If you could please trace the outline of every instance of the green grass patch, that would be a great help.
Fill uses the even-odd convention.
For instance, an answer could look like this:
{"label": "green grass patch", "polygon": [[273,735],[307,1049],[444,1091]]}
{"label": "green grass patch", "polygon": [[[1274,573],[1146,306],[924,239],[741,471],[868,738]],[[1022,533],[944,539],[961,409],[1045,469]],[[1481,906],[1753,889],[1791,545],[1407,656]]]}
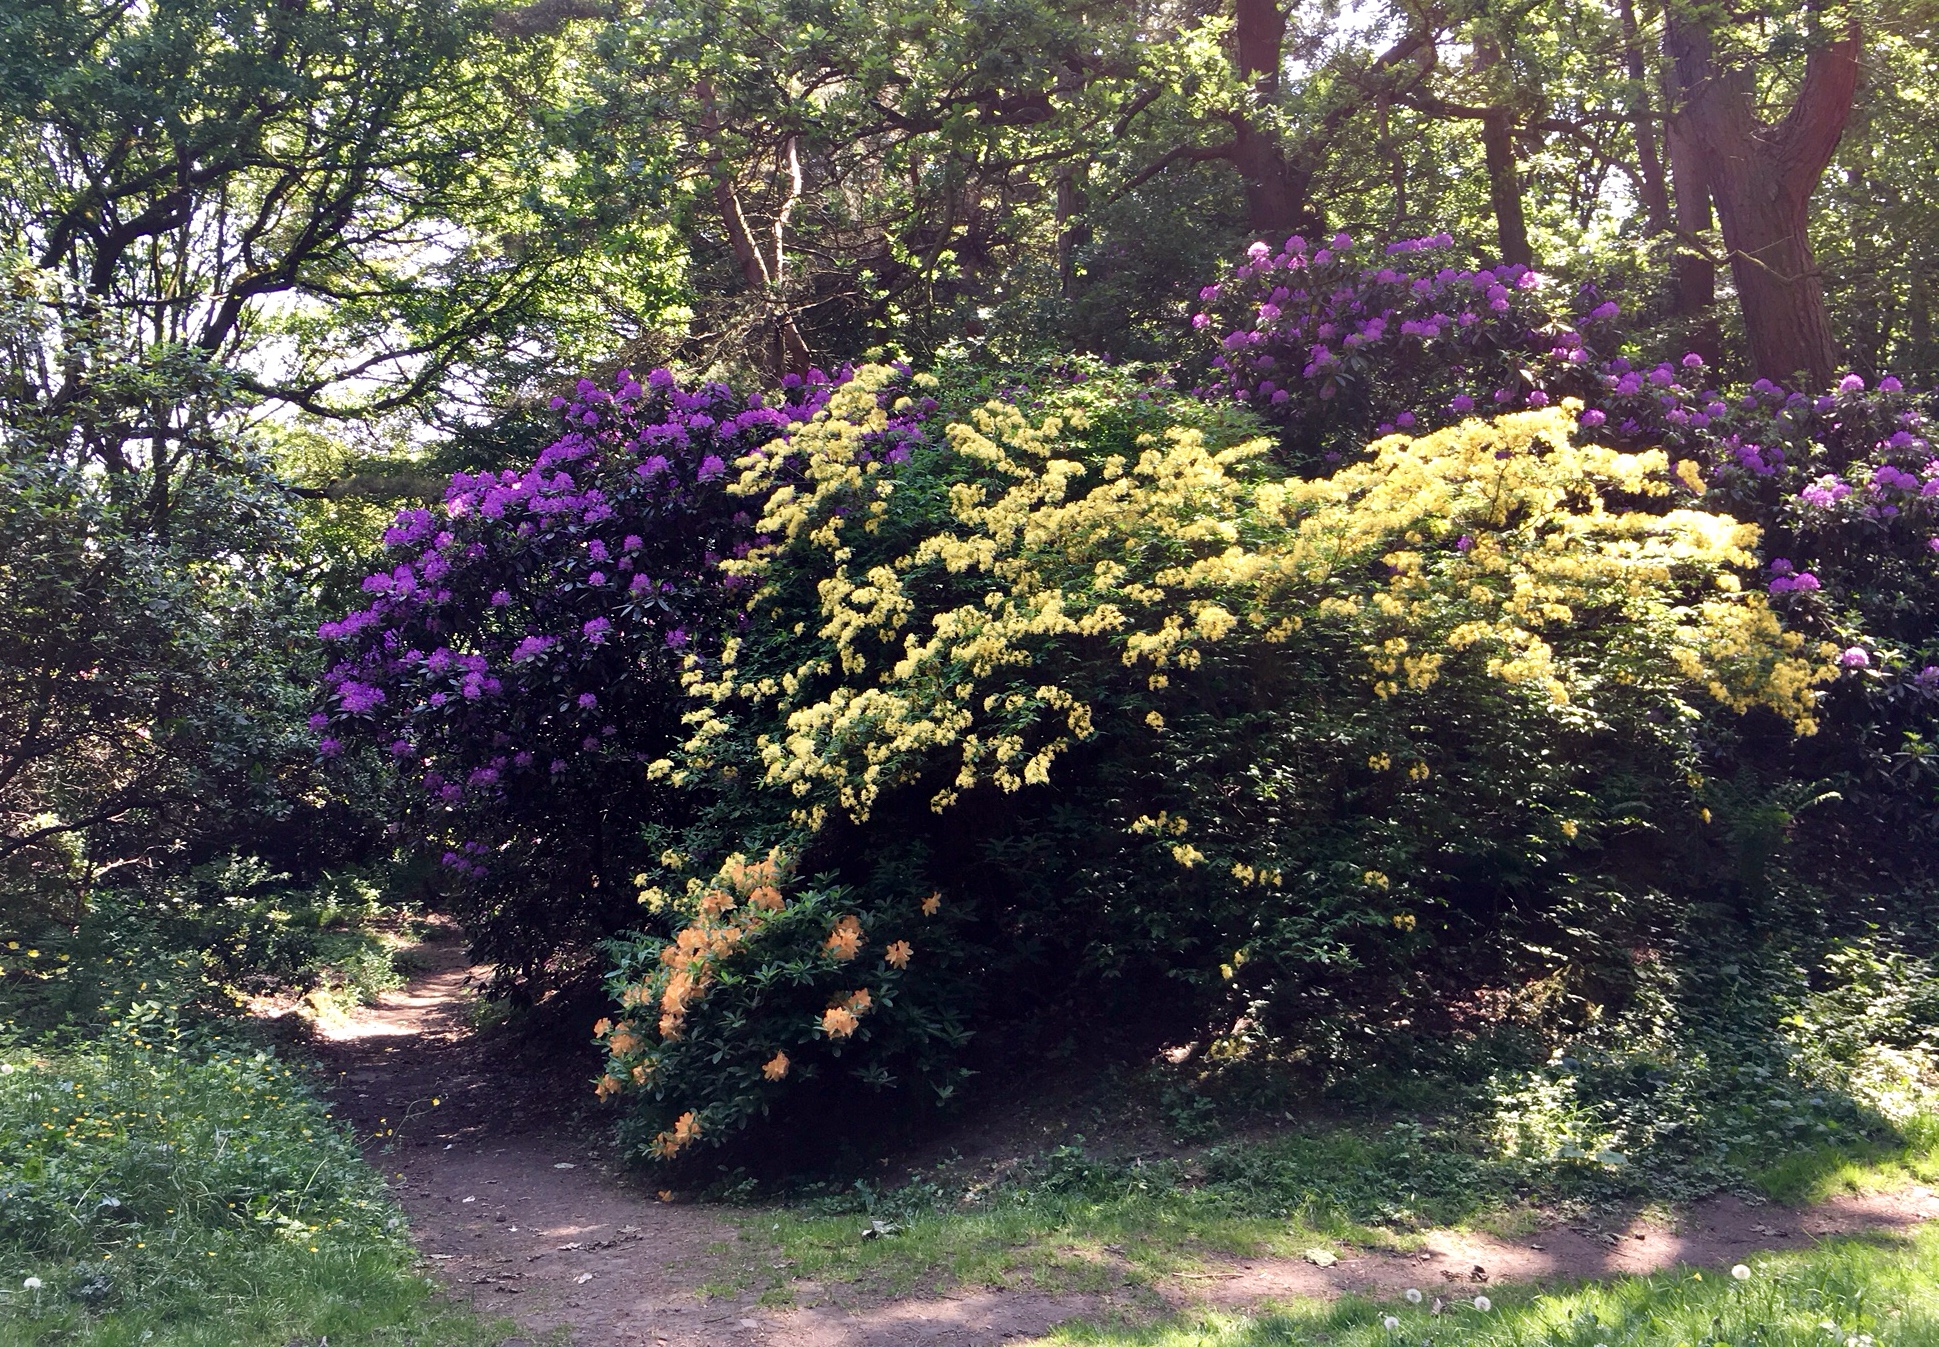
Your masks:
{"label": "green grass patch", "polygon": [[497,1342],[501,1331],[437,1299],[436,1286],[419,1273],[402,1219],[377,1176],[291,1068],[267,1052],[182,1037],[164,1039],[125,1021],[89,1045],[0,1049],[0,1343],[168,1347],[277,1347],[297,1339],[458,1347]]}
{"label": "green grass patch", "polygon": [[1060,1328],[1043,1341],[1065,1347],[1402,1347],[1649,1347],[1939,1347],[1939,1231],[1925,1230],[1905,1241],[1840,1240],[1798,1253],[1753,1256],[1745,1281],[1718,1271],[1681,1271],[1648,1277],[1624,1277],[1545,1293],[1527,1288],[1488,1288],[1485,1311],[1470,1297],[1448,1302],[1440,1316],[1430,1314],[1432,1290],[1421,1304],[1347,1299],[1331,1305],[1305,1304],[1253,1315],[1193,1314],[1133,1325],[1079,1323]]}
{"label": "green grass patch", "polygon": [[781,1282],[790,1279],[863,1281],[891,1293],[955,1283],[1009,1284],[1024,1281],[1047,1287],[1093,1290],[1131,1278],[1144,1282],[1188,1266],[1209,1254],[1297,1253],[1319,1242],[1404,1246],[1421,1229],[1503,1218],[1517,1200],[1513,1171],[1410,1124],[1372,1131],[1340,1129],[1214,1146],[1188,1158],[1125,1162],[1091,1159],[1076,1147],[1062,1147],[1019,1167],[999,1183],[950,1187],[922,1181],[881,1194],[861,1185],[840,1193],[815,1196],[745,1223],[746,1235],[772,1242]]}
{"label": "green grass patch", "polygon": [[[1298,1255],[1315,1246],[1410,1247],[1426,1229],[1457,1227],[1512,1231],[1550,1208],[1648,1200],[1632,1170],[1583,1157],[1514,1157],[1491,1151],[1475,1132],[1409,1123],[1230,1140],[1184,1157],[1150,1161],[1105,1161],[1066,1146],[1017,1165],[997,1183],[921,1181],[883,1192],[859,1183],[844,1191],[813,1193],[743,1222],[743,1236],[768,1251],[735,1289],[779,1293],[794,1279],[861,1284],[882,1295],[968,1284],[1033,1285],[1047,1289],[1096,1290],[1129,1282],[1147,1285],[1211,1256]],[[1797,1152],[1750,1177],[1743,1186],[1791,1203],[1939,1178],[1939,1122],[1922,1113],[1902,1124],[1889,1140],[1848,1139]]]}

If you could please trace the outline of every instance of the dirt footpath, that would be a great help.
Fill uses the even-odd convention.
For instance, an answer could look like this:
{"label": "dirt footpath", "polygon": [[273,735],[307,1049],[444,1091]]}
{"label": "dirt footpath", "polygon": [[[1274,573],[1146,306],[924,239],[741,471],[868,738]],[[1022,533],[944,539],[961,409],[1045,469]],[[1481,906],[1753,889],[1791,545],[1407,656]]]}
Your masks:
{"label": "dirt footpath", "polygon": [[[411,1220],[417,1244],[451,1291],[485,1313],[507,1315],[529,1339],[565,1328],[578,1347],[716,1347],[782,1343],[804,1347],[972,1347],[1040,1336],[1060,1322],[1111,1308],[1098,1296],[973,1287],[940,1296],[879,1302],[842,1289],[795,1283],[796,1308],[766,1308],[726,1284],[757,1252],[740,1246],[738,1229],[709,1208],[666,1201],[630,1181],[608,1152],[601,1119],[583,1114],[590,1092],[580,1062],[516,1060],[468,1027],[480,971],[469,967],[454,931],[419,947],[421,975],[350,1017],[320,1025],[319,1055],[333,1075],[336,1112],[353,1124]],[[1636,1221],[1609,1226],[1561,1225],[1516,1239],[1436,1231],[1416,1254],[1342,1249],[1332,1266],[1272,1257],[1209,1262],[1157,1289],[1173,1306],[1213,1305],[1234,1310],[1275,1300],[1360,1293],[1395,1294],[1409,1287],[1452,1300],[1492,1283],[1575,1279],[1658,1271],[1680,1264],[1727,1266],[1759,1250],[1794,1248],[1831,1234],[1900,1233],[1939,1215],[1939,1195],[1918,1186],[1889,1194],[1841,1199],[1801,1212],[1722,1199],[1690,1209],[1673,1227]],[[1127,1269],[1125,1304],[1140,1298]]]}

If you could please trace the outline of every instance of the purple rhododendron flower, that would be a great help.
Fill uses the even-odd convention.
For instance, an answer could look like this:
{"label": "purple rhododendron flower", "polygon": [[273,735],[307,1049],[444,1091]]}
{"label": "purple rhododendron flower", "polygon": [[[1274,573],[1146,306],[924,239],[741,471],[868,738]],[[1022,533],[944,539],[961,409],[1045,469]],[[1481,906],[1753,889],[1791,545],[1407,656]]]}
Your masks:
{"label": "purple rhododendron flower", "polygon": [[1863,647],[1853,646],[1842,652],[1839,657],[1839,663],[1844,667],[1850,669],[1866,668],[1870,666],[1871,659],[1868,653]]}

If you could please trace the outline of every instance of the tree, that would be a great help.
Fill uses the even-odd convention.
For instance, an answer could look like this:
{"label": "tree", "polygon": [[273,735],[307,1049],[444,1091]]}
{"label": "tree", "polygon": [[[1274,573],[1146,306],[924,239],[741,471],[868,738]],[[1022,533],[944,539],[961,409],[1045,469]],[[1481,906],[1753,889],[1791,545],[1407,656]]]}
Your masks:
{"label": "tree", "polygon": [[1760,377],[1818,388],[1829,386],[1838,368],[1838,353],[1809,236],[1810,197],[1836,150],[1852,110],[1858,84],[1861,31],[1856,15],[1848,15],[1835,36],[1808,30],[1802,40],[1810,44],[1798,88],[1783,116],[1768,122],[1761,117],[1757,71],[1744,53],[1730,51],[1730,37],[1710,12],[1691,4],[1673,4],[1666,10],[1666,37],[1682,102],[1672,113],[1672,136],[1686,139],[1694,150],[1719,217],[1749,343],[1752,368]]}
{"label": "tree", "polygon": [[576,296],[563,285],[579,245],[570,231],[550,229],[544,175],[519,169],[537,143],[528,111],[549,61],[544,43],[496,37],[488,8],[435,0],[349,0],[345,3],[191,0],[99,4],[26,0],[0,15],[0,476],[0,870],[40,890],[51,875],[80,894],[101,873],[188,856],[246,814],[277,815],[311,787],[314,742],[303,729],[317,655],[302,639],[318,570],[296,541],[293,494],[264,451],[294,417],[335,425],[412,409],[441,394],[447,415],[465,415],[464,378],[501,377],[525,348],[554,346]]}

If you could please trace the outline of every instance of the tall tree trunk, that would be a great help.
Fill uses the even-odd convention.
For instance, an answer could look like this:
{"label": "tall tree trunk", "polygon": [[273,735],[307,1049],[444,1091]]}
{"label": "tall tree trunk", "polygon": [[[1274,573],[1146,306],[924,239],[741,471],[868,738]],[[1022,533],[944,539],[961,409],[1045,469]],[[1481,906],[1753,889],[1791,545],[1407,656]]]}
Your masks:
{"label": "tall tree trunk", "polygon": [[1935,346],[1931,313],[1932,303],[1928,273],[1925,262],[1915,258],[1911,265],[1908,301],[1908,368],[1929,377],[1939,351]]}
{"label": "tall tree trunk", "polygon": [[[1263,234],[1280,234],[1309,225],[1314,217],[1305,198],[1310,176],[1289,162],[1276,136],[1259,128],[1243,113],[1234,116],[1234,138],[1230,158],[1243,180],[1249,227]],[[1235,34],[1239,72],[1263,102],[1278,94],[1286,24],[1275,0],[1235,0]]]}
{"label": "tall tree trunk", "polygon": [[1673,218],[1677,234],[1684,242],[1671,260],[1672,312],[1692,324],[1689,339],[1693,349],[1714,363],[1721,357],[1721,333],[1715,314],[1716,292],[1716,264],[1695,242],[1712,228],[1713,219],[1709,187],[1699,154],[1674,121],[1666,131],[1674,196]]}
{"label": "tall tree trunk", "polygon": [[1860,33],[1853,19],[1841,38],[1811,51],[1798,94],[1787,114],[1773,126],[1758,119],[1751,73],[1718,65],[1709,31],[1672,7],[1666,31],[1683,99],[1675,120],[1698,153],[1717,210],[1748,337],[1753,368],[1759,376],[1793,386],[1826,387],[1837,370],[1838,357],[1807,232],[1809,200],[1838,143],[1851,111],[1859,72]]}
{"label": "tall tree trunk", "polygon": [[733,167],[727,163],[718,141],[722,128],[711,83],[703,80],[695,90],[703,109],[701,130],[713,143],[706,161],[713,180],[713,196],[731,247],[748,287],[757,297],[764,312],[769,364],[785,372],[804,373],[810,367],[811,355],[783,289],[786,278],[786,232],[804,187],[796,137],[788,136],[781,150],[781,170],[787,181],[770,230],[772,259],[765,255],[761,244],[742,208]]}
{"label": "tall tree trunk", "polygon": [[1481,134],[1489,183],[1490,200],[1496,220],[1500,253],[1503,263],[1534,267],[1534,259],[1527,233],[1520,178],[1515,163],[1511,114],[1507,108],[1489,108],[1481,121]]}
{"label": "tall tree trunk", "polygon": [[1656,120],[1650,101],[1647,66],[1633,0],[1619,0],[1619,13],[1623,36],[1626,83],[1626,104],[1636,148],[1639,184],[1648,232],[1652,235],[1667,233],[1671,227],[1671,215],[1667,185],[1656,133]]}
{"label": "tall tree trunk", "polygon": [[[1513,109],[1498,100],[1480,111],[1480,129],[1492,211],[1496,220],[1499,249],[1503,263],[1534,267],[1534,259],[1527,234],[1521,183],[1515,160],[1513,138],[1514,126]],[[1486,78],[1502,61],[1501,51],[1492,38],[1477,36],[1474,46],[1476,72]]]}
{"label": "tall tree trunk", "polygon": [[1058,169],[1055,181],[1055,217],[1057,228],[1056,242],[1060,295],[1067,300],[1075,294],[1077,252],[1090,240],[1090,231],[1081,218],[1087,203],[1083,182],[1086,167],[1081,164],[1065,164]]}

